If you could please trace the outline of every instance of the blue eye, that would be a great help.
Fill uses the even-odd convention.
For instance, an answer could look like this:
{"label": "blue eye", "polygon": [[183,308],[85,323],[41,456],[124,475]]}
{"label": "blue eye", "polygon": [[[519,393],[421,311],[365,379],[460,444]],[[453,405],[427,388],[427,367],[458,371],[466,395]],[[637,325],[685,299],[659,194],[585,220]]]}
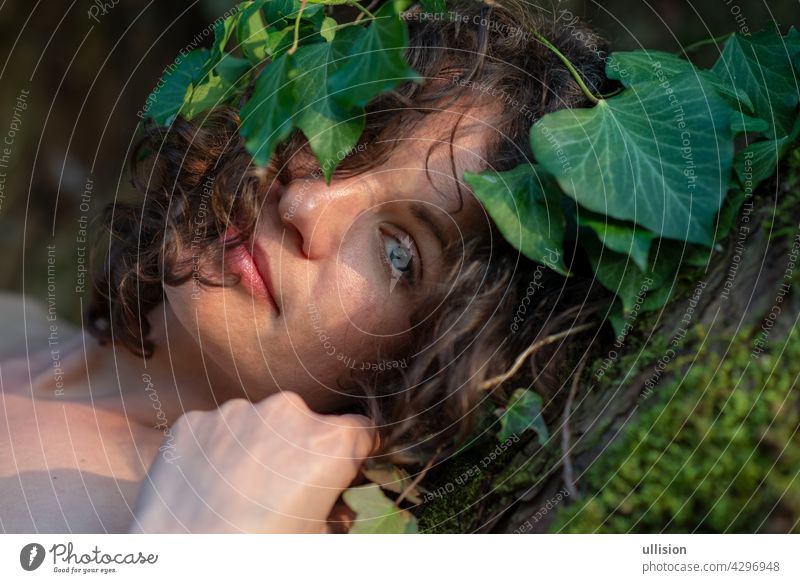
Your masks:
{"label": "blue eye", "polygon": [[396,236],[386,233],[382,233],[385,251],[384,260],[389,269],[392,282],[395,283],[402,278],[406,277],[411,285],[414,283],[414,257],[416,253],[414,244],[410,237],[406,234],[400,234]]}
{"label": "blue eye", "polygon": [[401,272],[405,272],[409,270],[412,259],[411,251],[407,248],[403,246],[395,246],[389,252],[389,257],[393,267]]}

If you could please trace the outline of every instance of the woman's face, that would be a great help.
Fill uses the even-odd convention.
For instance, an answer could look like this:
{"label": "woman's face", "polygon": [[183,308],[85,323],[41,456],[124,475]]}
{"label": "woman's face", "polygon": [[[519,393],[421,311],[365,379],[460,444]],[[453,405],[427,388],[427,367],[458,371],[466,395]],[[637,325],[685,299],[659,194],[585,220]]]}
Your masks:
{"label": "woman's face", "polygon": [[[275,183],[262,206],[253,241],[226,253],[222,270],[242,276],[239,284],[226,288],[200,287],[194,281],[166,289],[169,307],[179,323],[228,377],[211,381],[232,383],[249,398],[255,401],[281,389],[299,392],[311,406],[323,412],[342,404],[343,398],[337,383],[350,371],[408,366],[398,358],[414,333],[408,318],[432,284],[442,280],[445,266],[441,262],[443,246],[488,229],[488,219],[464,183],[462,206],[451,167],[449,142],[443,141],[456,117],[447,110],[427,119],[412,138],[398,140],[389,161],[359,176],[332,180],[328,186],[320,174],[296,177],[285,187]],[[484,168],[484,147],[487,140],[486,126],[463,119],[453,142],[457,176]],[[430,146],[435,146],[428,163],[430,179],[426,176],[425,161]]]}

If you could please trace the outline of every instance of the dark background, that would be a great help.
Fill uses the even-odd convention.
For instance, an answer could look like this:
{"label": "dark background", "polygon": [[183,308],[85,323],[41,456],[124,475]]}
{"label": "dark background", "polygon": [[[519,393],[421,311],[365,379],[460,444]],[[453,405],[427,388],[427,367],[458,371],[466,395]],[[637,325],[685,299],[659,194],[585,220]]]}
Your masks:
{"label": "dark background", "polygon": [[[24,89],[30,93],[11,147],[2,198],[0,202],[0,290],[13,290],[44,300],[47,286],[47,245],[56,244],[55,274],[59,313],[75,321],[79,313],[79,294],[75,293],[77,252],[81,198],[90,179],[92,183],[89,215],[94,216],[105,204],[130,191],[125,163],[138,121],[137,114],[166,66],[234,2],[223,0],[168,1],[106,0],[106,14],[96,6],[97,22],[87,16],[95,1],[51,2],[26,2],[7,0],[0,5],[0,143],[8,134],[18,96]],[[696,41],[747,27],[752,33],[763,28],[773,18],[785,33],[789,25],[800,23],[800,2],[794,0],[758,1],[703,0],[699,2],[675,0],[610,0],[599,2],[573,0],[543,4],[544,8],[569,11],[586,19],[609,38],[614,49],[650,48],[672,51]],[[715,59],[715,48],[709,47],[696,57],[705,65]]]}

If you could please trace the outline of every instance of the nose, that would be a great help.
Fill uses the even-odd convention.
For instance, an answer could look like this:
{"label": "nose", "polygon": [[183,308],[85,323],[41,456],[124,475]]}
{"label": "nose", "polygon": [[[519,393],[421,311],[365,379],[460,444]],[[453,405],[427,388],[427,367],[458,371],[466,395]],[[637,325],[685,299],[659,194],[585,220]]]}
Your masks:
{"label": "nose", "polygon": [[309,177],[293,180],[286,188],[279,202],[279,210],[281,219],[285,226],[297,232],[303,254],[310,259],[319,259],[338,252],[344,235],[367,206],[371,198],[365,180],[351,179],[333,180],[329,186],[322,178]]}

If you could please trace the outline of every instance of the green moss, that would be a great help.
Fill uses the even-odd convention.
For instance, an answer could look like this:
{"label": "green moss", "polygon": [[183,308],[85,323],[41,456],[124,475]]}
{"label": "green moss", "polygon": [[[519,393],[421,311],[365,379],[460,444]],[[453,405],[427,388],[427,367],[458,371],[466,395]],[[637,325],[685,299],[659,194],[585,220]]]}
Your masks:
{"label": "green moss", "polygon": [[679,375],[656,388],[655,402],[612,444],[582,478],[581,489],[591,494],[561,512],[551,529],[555,532],[749,532],[797,529],[800,518],[800,392],[796,387],[796,369],[787,364],[800,361],[800,327],[795,327],[785,341],[778,342],[758,358],[751,356],[752,331],[744,331],[730,341],[725,357],[703,348],[683,379]]}
{"label": "green moss", "polygon": [[425,503],[418,515],[419,531],[423,533],[460,533],[471,532],[480,526],[481,515],[475,509],[492,490],[491,485],[494,474],[502,468],[507,467],[515,449],[514,441],[510,439],[501,444],[493,439],[487,439],[475,447],[443,464],[425,480],[425,487],[429,493],[425,495]]}

